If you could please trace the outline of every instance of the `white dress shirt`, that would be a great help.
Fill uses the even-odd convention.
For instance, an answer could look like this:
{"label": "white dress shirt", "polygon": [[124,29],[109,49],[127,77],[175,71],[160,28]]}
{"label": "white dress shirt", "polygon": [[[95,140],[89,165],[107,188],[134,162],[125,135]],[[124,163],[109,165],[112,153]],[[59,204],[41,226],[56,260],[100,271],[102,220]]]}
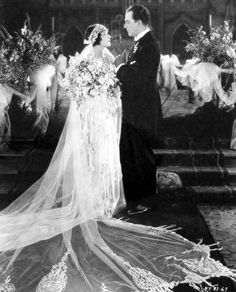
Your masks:
{"label": "white dress shirt", "polygon": [[[134,41],[137,41],[141,38],[147,33],[150,31],[150,28],[148,28],[146,29],[137,35],[134,39]],[[118,71],[120,67],[124,65],[124,63],[123,63],[119,65],[116,70]]]}
{"label": "white dress shirt", "polygon": [[148,28],[146,29],[137,35],[134,39],[134,41],[137,41],[141,38],[147,33],[150,31],[150,28]]}

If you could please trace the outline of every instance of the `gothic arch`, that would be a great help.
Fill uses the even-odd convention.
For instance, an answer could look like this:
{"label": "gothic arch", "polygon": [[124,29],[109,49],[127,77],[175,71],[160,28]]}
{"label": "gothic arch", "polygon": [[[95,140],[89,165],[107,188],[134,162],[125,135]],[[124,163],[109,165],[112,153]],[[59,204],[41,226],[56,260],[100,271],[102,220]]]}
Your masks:
{"label": "gothic arch", "polygon": [[194,18],[193,15],[182,13],[179,15],[175,15],[172,19],[168,19],[164,20],[167,24],[164,28],[164,34],[163,32],[164,37],[164,41],[165,53],[169,54],[174,53],[172,48],[173,42],[173,38],[174,34],[178,29],[180,27],[183,25],[191,28],[196,27],[204,23],[202,19],[201,20],[201,16],[197,15]]}
{"label": "gothic arch", "polygon": [[73,24],[63,33],[62,43],[65,55],[67,56],[72,55],[74,55],[76,51],[81,52],[84,46],[83,44],[84,38],[83,33],[82,33],[80,28],[75,24]]}
{"label": "gothic arch", "polygon": [[189,35],[188,33],[189,27],[186,23],[182,23],[177,26],[173,32],[171,42],[171,53],[177,55],[179,59],[183,64],[185,60],[189,58],[189,56],[185,50],[186,42],[189,41]]}

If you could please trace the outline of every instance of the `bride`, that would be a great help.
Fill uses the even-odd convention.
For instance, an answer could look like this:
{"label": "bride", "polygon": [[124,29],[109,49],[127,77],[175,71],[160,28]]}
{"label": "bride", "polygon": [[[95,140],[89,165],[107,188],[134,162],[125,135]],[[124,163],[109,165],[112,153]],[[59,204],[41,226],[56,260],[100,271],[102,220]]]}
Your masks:
{"label": "bride", "polygon": [[119,85],[115,76],[115,69],[112,58],[107,49],[110,45],[110,36],[104,26],[95,24],[88,38],[89,44],[81,54],[71,58],[69,67],[63,82],[71,101],[69,113],[55,153],[45,174],[23,194],[5,209],[0,212],[0,291],[72,292],[139,291],[168,292],[181,283],[186,283],[200,291],[202,282],[210,285],[208,278],[226,276],[236,280],[236,273],[210,257],[210,247],[191,242],[166,227],[152,227],[129,223],[113,218],[113,215],[126,206],[122,185],[122,177],[119,156],[119,144],[121,120],[121,105]]}

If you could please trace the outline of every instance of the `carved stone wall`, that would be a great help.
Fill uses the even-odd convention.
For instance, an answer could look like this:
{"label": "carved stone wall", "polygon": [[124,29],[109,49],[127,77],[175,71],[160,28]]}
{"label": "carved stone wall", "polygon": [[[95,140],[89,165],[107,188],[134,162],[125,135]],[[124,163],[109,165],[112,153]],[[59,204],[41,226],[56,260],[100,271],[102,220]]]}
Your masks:
{"label": "carved stone wall", "polygon": [[83,35],[86,28],[89,24],[96,23],[102,23],[112,30],[114,38],[119,38],[120,34],[123,38],[127,38],[127,34],[123,28],[122,16],[124,16],[125,10],[129,5],[137,3],[144,4],[150,9],[152,17],[152,29],[160,44],[162,54],[171,53],[175,53],[176,47],[180,48],[184,43],[187,37],[186,31],[188,27],[194,27],[202,25],[206,28],[209,28],[210,17],[212,25],[217,25],[223,22],[226,17],[232,20],[232,25],[236,18],[236,1],[232,0],[120,0],[36,0],[0,0],[0,15],[2,14],[1,20],[11,32],[22,26],[26,13],[28,13],[31,19],[31,23],[33,28],[41,24],[44,32],[49,36],[54,32],[61,35],[60,40],[68,54],[72,53],[76,50],[81,50],[83,46]]}

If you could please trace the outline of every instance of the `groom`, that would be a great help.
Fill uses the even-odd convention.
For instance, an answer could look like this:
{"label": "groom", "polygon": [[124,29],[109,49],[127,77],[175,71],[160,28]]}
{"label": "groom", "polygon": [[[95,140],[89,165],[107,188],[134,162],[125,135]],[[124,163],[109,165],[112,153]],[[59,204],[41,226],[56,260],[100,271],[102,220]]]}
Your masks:
{"label": "groom", "polygon": [[120,154],[123,177],[124,188],[127,202],[135,202],[134,206],[137,212],[146,210],[144,206],[139,205],[141,200],[156,194],[156,172],[155,159],[151,148],[159,146],[160,129],[162,118],[162,112],[160,98],[156,80],[160,57],[159,47],[156,40],[150,30],[150,13],[147,8],[141,5],[133,5],[126,10],[124,28],[128,31],[129,36],[133,37],[135,42],[129,54],[127,62],[118,66],[117,76],[121,83],[122,93],[123,116],[120,147]]}

